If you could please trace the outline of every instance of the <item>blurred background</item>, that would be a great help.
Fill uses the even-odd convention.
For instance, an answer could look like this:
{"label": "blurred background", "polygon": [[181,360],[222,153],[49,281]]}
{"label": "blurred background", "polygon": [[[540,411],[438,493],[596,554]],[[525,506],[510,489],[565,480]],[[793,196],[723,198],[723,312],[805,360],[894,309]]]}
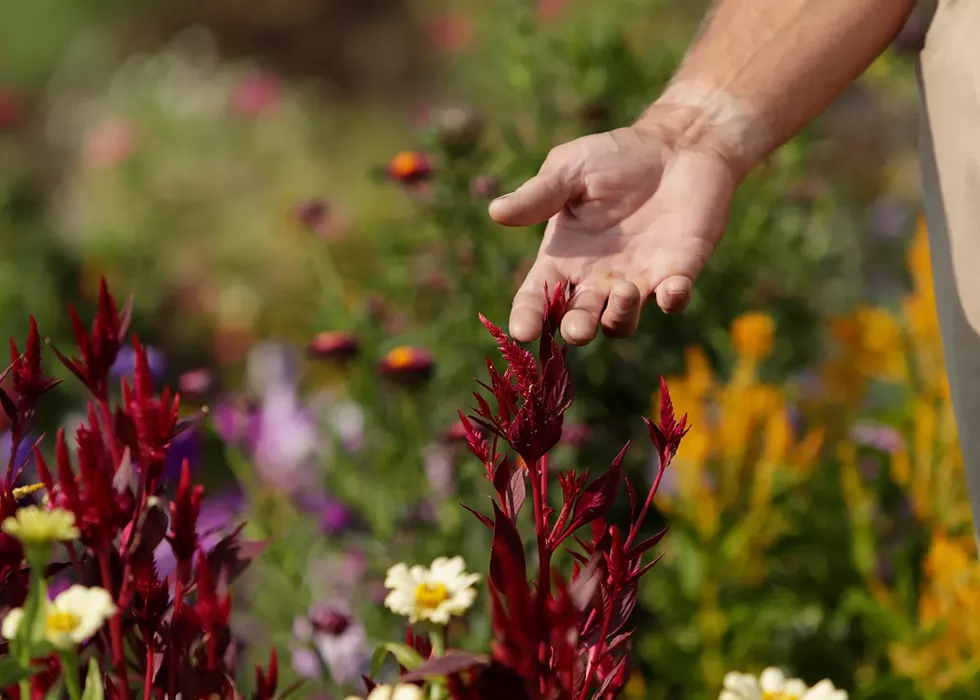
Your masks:
{"label": "blurred background", "polygon": [[[458,503],[483,504],[482,468],[461,447],[456,410],[466,410],[492,344],[477,321],[479,311],[500,324],[542,232],[494,227],[485,214],[488,201],[535,172],[550,148],[562,140],[628,123],[659,93],[681,58],[707,4],[699,0],[129,0],[8,0],[0,4],[0,331],[22,342],[31,312],[51,343],[71,347],[68,302],[90,317],[102,276],[120,299],[134,297],[134,331],[150,347],[157,381],[178,387],[189,412],[207,405],[210,418],[175,445],[174,468],[186,457],[209,490],[202,527],[212,543],[238,521],[271,543],[241,585],[238,626],[248,654],[265,659],[272,644],[284,654],[287,680],[306,679],[304,697],[343,697],[357,686],[373,642],[403,634],[378,603],[388,565],[462,553],[474,571],[486,568],[487,533]],[[739,190],[728,233],[682,317],[648,313],[636,339],[595,344],[571,353],[577,396],[556,461],[562,467],[602,467],[634,436],[627,468],[642,483],[652,470],[642,417],[652,412],[659,374],[669,377],[676,407],[694,422],[658,503],[671,528],[664,559],[644,585],[629,693],[632,698],[714,698],[726,671],[780,665],[811,682],[827,676],[859,698],[976,698],[980,651],[980,581],[933,304],[926,232],[919,219],[913,55],[923,36],[915,17],[893,46],[813,127],[783,149]],[[42,430],[73,425],[83,402],[68,384],[46,400]],[[490,632],[483,608],[453,633],[465,648],[483,648]],[[133,371],[126,353],[115,368],[121,378]]]}

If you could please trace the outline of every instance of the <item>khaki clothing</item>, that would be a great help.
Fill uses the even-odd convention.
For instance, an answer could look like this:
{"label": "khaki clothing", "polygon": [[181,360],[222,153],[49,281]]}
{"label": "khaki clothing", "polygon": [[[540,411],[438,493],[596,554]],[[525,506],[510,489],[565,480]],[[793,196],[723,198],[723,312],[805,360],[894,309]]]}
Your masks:
{"label": "khaki clothing", "polygon": [[925,216],[928,224],[938,310],[953,406],[956,415],[975,524],[980,527],[980,0],[940,0],[921,51],[918,73],[922,93],[921,174]]}

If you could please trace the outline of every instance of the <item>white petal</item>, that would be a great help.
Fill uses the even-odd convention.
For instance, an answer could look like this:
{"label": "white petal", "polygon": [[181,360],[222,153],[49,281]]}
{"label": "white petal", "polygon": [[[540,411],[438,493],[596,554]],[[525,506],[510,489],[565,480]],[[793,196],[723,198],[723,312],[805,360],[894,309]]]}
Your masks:
{"label": "white petal", "polygon": [[796,679],[791,679],[786,681],[783,690],[783,692],[793,697],[799,698],[803,698],[807,692],[808,689],[806,684],[802,680]]}
{"label": "white petal", "polygon": [[384,584],[387,589],[408,587],[413,588],[418,583],[414,581],[406,564],[402,563],[398,563],[391,567],[387,572]]}
{"label": "white petal", "polygon": [[422,700],[424,696],[422,690],[418,686],[410,684],[398,684],[394,689],[391,695],[391,700]]}
{"label": "white petal", "polygon": [[761,700],[761,692],[758,681],[754,676],[737,672],[729,672],[724,678],[723,684],[725,689],[731,691],[739,698],[743,698],[746,700]]}
{"label": "white petal", "polygon": [[15,638],[20,624],[23,618],[24,612],[22,608],[12,608],[5,616],[0,627],[0,634],[4,639],[11,640]]}
{"label": "white petal", "polygon": [[416,607],[414,593],[408,593],[402,589],[391,590],[384,600],[384,605],[393,612],[400,615],[407,615],[413,612]]}
{"label": "white petal", "polygon": [[428,569],[420,565],[414,565],[409,571],[409,573],[414,586],[431,580],[431,574]]}
{"label": "white petal", "polygon": [[802,695],[802,700],[847,700],[848,695],[845,691],[836,689],[832,682],[826,679],[821,681],[811,688],[806,694]]}
{"label": "white petal", "polygon": [[458,578],[463,575],[465,568],[465,562],[462,557],[457,556],[452,558],[440,557],[434,560],[430,568],[432,579],[447,583],[453,582]]}
{"label": "white petal", "polygon": [[763,692],[778,692],[784,690],[786,683],[786,678],[783,672],[777,668],[770,667],[764,670],[760,676],[759,681]]}

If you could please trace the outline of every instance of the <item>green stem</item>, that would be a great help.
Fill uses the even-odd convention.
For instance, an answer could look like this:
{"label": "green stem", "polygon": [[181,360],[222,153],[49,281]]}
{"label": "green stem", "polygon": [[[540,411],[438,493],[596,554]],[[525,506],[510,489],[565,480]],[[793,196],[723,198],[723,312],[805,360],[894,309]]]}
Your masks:
{"label": "green stem", "polygon": [[79,681],[79,670],[78,657],[74,650],[60,652],[59,657],[63,666],[66,685],[71,700],[81,700],[82,696],[82,690]]}

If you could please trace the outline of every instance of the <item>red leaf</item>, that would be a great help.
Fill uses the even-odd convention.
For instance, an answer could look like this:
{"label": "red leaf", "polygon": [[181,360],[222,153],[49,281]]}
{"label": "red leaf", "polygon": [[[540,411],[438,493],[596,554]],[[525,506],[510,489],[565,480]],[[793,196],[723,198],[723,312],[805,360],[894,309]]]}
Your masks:
{"label": "red leaf", "polygon": [[477,517],[478,520],[490,529],[493,530],[494,526],[490,518],[470,507],[465,504],[460,504],[462,507]]}
{"label": "red leaf", "polygon": [[618,489],[622,473],[622,463],[629,445],[628,442],[613,461],[608,470],[597,478],[583,490],[576,502],[572,517],[568,527],[567,532],[572,532],[585,525],[605,516],[611,508]]}
{"label": "red leaf", "polygon": [[632,559],[640,557],[647,551],[659,543],[667,533],[669,529],[669,525],[661,531],[644,541],[634,546],[628,555]]}
{"label": "red leaf", "polygon": [[454,675],[473,670],[488,667],[492,660],[486,655],[455,651],[448,651],[445,655],[436,657],[420,666],[402,675],[398,681],[405,683],[413,683],[425,680],[432,677]]}
{"label": "red leaf", "polygon": [[492,584],[509,598],[508,593],[513,590],[513,581],[523,581],[523,587],[527,589],[527,576],[526,557],[521,537],[514,524],[503,512],[496,503],[493,503],[494,515],[494,534],[492,539],[490,563],[490,580]]}

